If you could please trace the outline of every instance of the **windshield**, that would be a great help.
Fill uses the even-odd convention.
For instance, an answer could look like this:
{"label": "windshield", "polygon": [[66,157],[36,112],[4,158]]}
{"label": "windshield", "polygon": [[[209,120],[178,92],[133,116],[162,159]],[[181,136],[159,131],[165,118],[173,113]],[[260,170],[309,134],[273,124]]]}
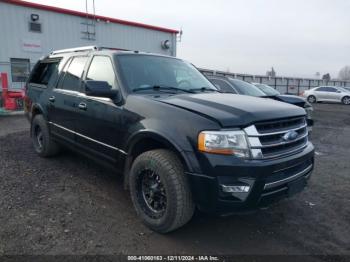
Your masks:
{"label": "windshield", "polygon": [[350,90],[340,87],[337,87],[338,89],[344,92],[350,92]]}
{"label": "windshield", "polygon": [[270,86],[263,84],[256,84],[257,87],[263,92],[267,95],[269,96],[273,96],[280,95],[280,93],[276,90]]}
{"label": "windshield", "polygon": [[122,79],[124,83],[130,91],[139,91],[144,89],[146,91],[156,92],[166,87],[169,90],[180,90],[197,92],[214,91],[218,90],[192,65],[179,59],[150,55],[142,55],[124,54],[122,55],[118,55],[117,58],[121,72]]}
{"label": "windshield", "polygon": [[236,79],[230,78],[229,77],[229,81],[232,83],[239,94],[251,96],[262,97],[266,96],[260,89],[253,85],[244,81]]}

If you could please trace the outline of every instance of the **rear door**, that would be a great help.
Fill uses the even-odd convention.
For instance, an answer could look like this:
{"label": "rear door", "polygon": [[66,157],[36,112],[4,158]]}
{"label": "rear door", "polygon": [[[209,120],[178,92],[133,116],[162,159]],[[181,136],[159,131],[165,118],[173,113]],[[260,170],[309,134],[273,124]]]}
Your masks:
{"label": "rear door", "polygon": [[82,83],[81,79],[87,59],[87,56],[77,56],[70,59],[65,66],[61,74],[57,85],[49,98],[49,121],[52,134],[60,138],[69,142],[75,142],[75,131],[77,119],[77,101],[81,84]]}
{"label": "rear door", "polygon": [[33,103],[41,105],[43,111],[45,116],[47,117],[48,108],[50,105],[49,98],[56,83],[58,78],[59,67],[61,60],[59,57],[54,59],[46,59],[37,63],[34,68],[31,74],[26,88],[25,105],[25,111],[31,114]]}
{"label": "rear door", "polygon": [[320,87],[318,88],[314,91],[314,92],[316,96],[317,100],[323,101],[327,101],[329,98],[328,99],[327,88],[325,87]]}

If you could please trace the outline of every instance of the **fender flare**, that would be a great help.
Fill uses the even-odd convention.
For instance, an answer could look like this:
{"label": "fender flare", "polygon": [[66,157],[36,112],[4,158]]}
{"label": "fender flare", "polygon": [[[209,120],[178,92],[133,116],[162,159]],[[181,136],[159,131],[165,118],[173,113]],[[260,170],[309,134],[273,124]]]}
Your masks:
{"label": "fender flare", "polygon": [[33,118],[33,114],[35,110],[38,110],[43,116],[47,121],[46,113],[45,115],[44,111],[45,112],[43,108],[40,104],[36,103],[34,104],[33,104],[30,111],[31,115],[31,122]]}
{"label": "fender flare", "polygon": [[131,165],[133,160],[131,152],[132,152],[136,144],[144,139],[152,139],[164,145],[168,148],[172,149],[180,158],[181,162],[185,165],[185,170],[190,171],[192,170],[192,166],[188,157],[183,149],[181,149],[179,145],[174,141],[168,138],[163,134],[154,130],[143,130],[133,134],[126,142],[125,151],[127,152],[127,156],[125,161],[124,170],[124,188],[128,188],[128,176]]}

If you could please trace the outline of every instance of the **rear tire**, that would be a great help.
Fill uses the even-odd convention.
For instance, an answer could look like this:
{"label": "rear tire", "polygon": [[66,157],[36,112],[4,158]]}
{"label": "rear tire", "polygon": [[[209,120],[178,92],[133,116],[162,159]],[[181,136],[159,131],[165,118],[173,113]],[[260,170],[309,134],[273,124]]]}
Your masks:
{"label": "rear tire", "polygon": [[346,96],[342,98],[342,103],[345,105],[350,105],[350,97],[348,96]]}
{"label": "rear tire", "polygon": [[317,101],[315,96],[314,95],[310,95],[310,97],[309,95],[307,99],[308,101],[308,102],[312,103],[316,103]]}
{"label": "rear tire", "polygon": [[36,115],[32,121],[31,128],[31,136],[33,145],[36,152],[39,156],[44,157],[48,157],[56,155],[59,151],[59,146],[56,142],[52,140],[47,123],[43,116],[41,114],[37,115]]}
{"label": "rear tire", "polygon": [[133,163],[130,172],[129,181],[131,198],[138,215],[146,226],[159,233],[166,233],[174,230],[184,225],[192,218],[195,208],[187,178],[184,173],[183,165],[176,155],[172,151],[161,149],[146,152],[137,157]]}

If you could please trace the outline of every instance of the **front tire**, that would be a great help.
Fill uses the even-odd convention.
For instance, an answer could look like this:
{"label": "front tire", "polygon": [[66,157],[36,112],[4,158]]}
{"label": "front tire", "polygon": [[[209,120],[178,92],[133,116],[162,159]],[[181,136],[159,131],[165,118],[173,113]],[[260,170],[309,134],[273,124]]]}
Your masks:
{"label": "front tire", "polygon": [[174,153],[168,150],[159,149],[146,152],[137,157],[133,163],[130,172],[129,181],[131,198],[138,215],[146,226],[159,233],[166,233],[174,230],[186,224],[192,217],[195,209],[188,181],[185,175],[182,163]]}
{"label": "front tire", "polygon": [[48,157],[56,155],[59,151],[59,147],[57,143],[56,142],[52,140],[47,123],[43,116],[40,114],[41,115],[36,115],[32,121],[31,128],[31,137],[34,148],[37,154],[42,157]]}
{"label": "front tire", "polygon": [[315,96],[314,95],[310,95],[310,97],[309,95],[307,99],[308,101],[308,102],[312,103],[316,103],[317,101]]}
{"label": "front tire", "polygon": [[348,96],[346,96],[342,98],[342,103],[345,105],[350,105],[350,97]]}

